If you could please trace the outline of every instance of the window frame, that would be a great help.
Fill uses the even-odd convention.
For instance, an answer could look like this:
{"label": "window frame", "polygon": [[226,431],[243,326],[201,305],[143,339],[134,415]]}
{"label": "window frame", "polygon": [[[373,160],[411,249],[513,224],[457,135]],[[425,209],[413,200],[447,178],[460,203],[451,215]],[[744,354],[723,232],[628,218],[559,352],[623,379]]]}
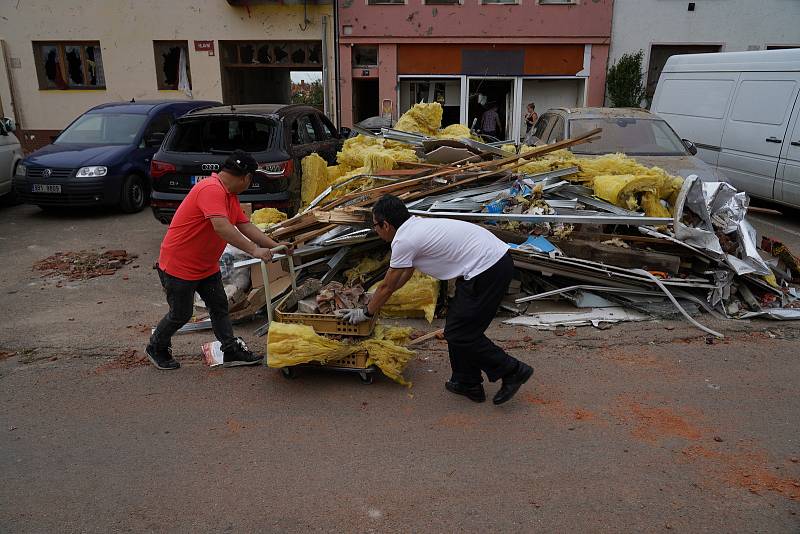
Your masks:
{"label": "window frame", "polygon": [[459,5],[463,5],[463,0],[423,0],[423,5],[438,6],[447,6],[452,5],[454,6]]}
{"label": "window frame", "polygon": [[365,0],[367,6],[374,6],[379,5],[377,6],[398,5],[406,5],[408,0],[402,0],[398,1],[392,0]]}
{"label": "window frame", "polygon": [[180,72],[178,72],[178,76],[174,88],[163,83],[161,73],[161,59],[157,46],[175,46],[184,47],[186,57],[187,75],[190,91],[192,88],[192,81],[188,42],[187,40],[153,40],[153,51],[154,55],[157,90],[162,91],[178,91]]}
{"label": "window frame", "polygon": [[[39,89],[43,91],[88,90],[107,90],[105,72],[103,67],[102,48],[99,40],[83,40],[67,41],[55,40],[51,41],[43,40],[31,41],[34,57],[34,61]],[[103,85],[92,85],[88,84],[74,85],[69,84],[69,74],[67,70],[66,52],[65,47],[78,46],[81,52],[81,65],[84,81],[89,80],[89,64],[86,57],[86,47],[91,46],[97,48],[100,53],[99,67],[102,74]],[[58,54],[58,64],[62,78],[66,84],[65,88],[53,87],[48,87],[47,76],[44,70],[42,51],[43,46],[55,47]]]}

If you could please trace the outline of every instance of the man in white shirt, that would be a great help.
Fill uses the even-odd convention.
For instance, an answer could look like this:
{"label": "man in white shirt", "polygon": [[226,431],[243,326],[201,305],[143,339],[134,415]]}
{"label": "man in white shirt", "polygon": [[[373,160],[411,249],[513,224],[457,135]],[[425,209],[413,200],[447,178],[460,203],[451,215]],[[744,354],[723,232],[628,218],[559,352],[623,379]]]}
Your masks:
{"label": "man in white shirt", "polygon": [[380,310],[390,296],[410,279],[415,269],[441,280],[456,279],[456,293],[448,308],[444,336],[447,341],[453,377],[444,385],[449,391],[466,396],[477,403],[486,399],[481,371],[493,382],[502,379],[502,386],[493,399],[494,404],[506,403],[533,374],[533,368],[509,355],[483,334],[490,324],[513,276],[513,261],[508,252],[508,246],[486,229],[464,221],[411,217],[404,203],[395,196],[385,195],[372,207],[373,227],[382,239],[392,244],[390,268],[366,308],[343,310],[343,315],[353,324],[367,320]]}

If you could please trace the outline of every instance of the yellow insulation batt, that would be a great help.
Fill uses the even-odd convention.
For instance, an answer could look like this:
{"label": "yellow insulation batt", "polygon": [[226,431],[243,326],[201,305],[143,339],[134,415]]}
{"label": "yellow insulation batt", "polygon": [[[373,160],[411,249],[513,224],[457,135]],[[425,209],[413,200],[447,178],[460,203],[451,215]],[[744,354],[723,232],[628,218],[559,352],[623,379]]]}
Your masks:
{"label": "yellow insulation batt", "polygon": [[390,253],[387,252],[383,257],[376,258],[369,256],[365,256],[354,266],[344,272],[347,286],[362,285],[369,279],[373,277],[378,271],[388,266],[390,257]]}
{"label": "yellow insulation batt", "polygon": [[453,124],[438,131],[435,135],[436,138],[451,139],[471,138],[473,137],[469,128],[462,124]]}
{"label": "yellow insulation batt", "polygon": [[419,133],[428,136],[437,136],[441,123],[443,112],[443,107],[437,102],[428,104],[424,103],[416,104],[399,118],[393,129],[402,130],[400,131]]}
{"label": "yellow insulation batt", "polygon": [[273,322],[270,326],[267,340],[268,366],[278,368],[312,362],[329,363],[365,349],[368,353],[367,366],[376,365],[386,376],[399,383],[410,387],[411,383],[405,380],[402,373],[409,361],[416,353],[402,346],[408,342],[411,328],[395,328],[378,325],[370,338],[351,343],[339,341],[317,334],[311,326]]}
{"label": "yellow insulation batt", "polygon": [[419,161],[415,152],[409,145],[361,135],[345,140],[341,151],[337,152],[337,163],[351,169],[362,167],[368,165],[368,158],[370,154],[379,154],[392,162],[390,169],[396,167],[396,162],[402,161],[415,162]]}
{"label": "yellow insulation batt", "polygon": [[[429,323],[433,320],[439,293],[439,281],[416,270],[411,279],[402,287],[394,293],[381,309],[380,313],[381,317],[398,318],[413,318],[423,316],[427,319]],[[380,283],[371,287],[369,291],[371,293],[375,291]]]}
{"label": "yellow insulation batt", "polygon": [[302,173],[301,195],[302,206],[306,206],[309,204],[330,185],[330,180],[328,172],[327,162],[315,152],[305,157],[301,160]]}
{"label": "yellow insulation batt", "polygon": [[250,219],[252,223],[262,230],[273,224],[286,220],[287,217],[285,213],[273,208],[262,208],[253,212]]}

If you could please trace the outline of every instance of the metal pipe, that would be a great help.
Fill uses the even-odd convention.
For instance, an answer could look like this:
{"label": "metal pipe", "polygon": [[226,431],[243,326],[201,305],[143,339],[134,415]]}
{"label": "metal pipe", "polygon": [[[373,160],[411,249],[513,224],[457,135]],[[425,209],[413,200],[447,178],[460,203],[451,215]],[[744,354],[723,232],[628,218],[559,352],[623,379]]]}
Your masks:
{"label": "metal pipe", "polygon": [[553,222],[595,224],[613,224],[638,226],[642,224],[661,225],[670,225],[674,222],[673,218],[639,216],[623,216],[613,215],[605,216],[549,215],[489,213],[467,213],[433,212],[418,210],[410,210],[411,214],[420,216],[433,217],[444,217],[457,219],[476,220],[484,221],[489,220],[528,222],[532,223],[539,222]]}

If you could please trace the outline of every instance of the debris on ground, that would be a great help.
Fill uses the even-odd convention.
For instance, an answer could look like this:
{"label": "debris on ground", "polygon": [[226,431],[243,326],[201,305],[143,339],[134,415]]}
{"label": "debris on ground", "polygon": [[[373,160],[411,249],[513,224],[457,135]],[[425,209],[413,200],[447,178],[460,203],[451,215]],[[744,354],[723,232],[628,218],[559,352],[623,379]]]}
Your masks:
{"label": "debris on ground", "polygon": [[32,269],[43,272],[42,277],[63,277],[69,281],[86,280],[101,276],[112,275],[119,269],[135,260],[139,256],[131,254],[124,250],[93,251],[89,250],[76,251],[58,252],[35,263]]}
{"label": "debris on ground", "polygon": [[[509,245],[516,269],[515,280],[501,308],[515,315],[509,322],[553,330],[558,335],[581,324],[604,328],[616,322],[682,318],[709,335],[712,340],[723,336],[702,324],[702,316],[738,319],[752,318],[800,319],[800,294],[795,284],[800,278],[800,260],[781,243],[758,235],[747,219],[749,197],[726,183],[712,181],[712,176],[674,176],[657,167],[649,167],[624,154],[576,157],[569,148],[602,137],[600,128],[554,144],[533,147],[484,143],[465,126],[441,128],[441,107],[436,103],[415,105],[393,128],[382,128],[379,134],[363,130],[345,142],[335,165],[329,166],[317,155],[309,156],[303,167],[308,173],[302,209],[296,216],[273,224],[266,231],[275,241],[294,241],[296,248],[292,260],[298,284],[313,279],[320,283],[316,291],[295,299],[294,308],[305,313],[327,313],[364,304],[388,270],[389,245],[378,238],[372,226],[371,206],[386,193],[402,198],[413,216],[455,218],[484,226]],[[432,317],[446,314],[446,303],[439,299],[441,282],[416,274],[405,290],[398,291],[383,310],[385,317]],[[343,350],[340,337],[315,340],[319,351]],[[274,259],[286,269],[287,257],[279,253]],[[272,293],[273,306],[285,296]],[[278,331],[289,337],[295,335],[279,325]],[[260,262],[249,260],[238,263],[245,266]]]}

